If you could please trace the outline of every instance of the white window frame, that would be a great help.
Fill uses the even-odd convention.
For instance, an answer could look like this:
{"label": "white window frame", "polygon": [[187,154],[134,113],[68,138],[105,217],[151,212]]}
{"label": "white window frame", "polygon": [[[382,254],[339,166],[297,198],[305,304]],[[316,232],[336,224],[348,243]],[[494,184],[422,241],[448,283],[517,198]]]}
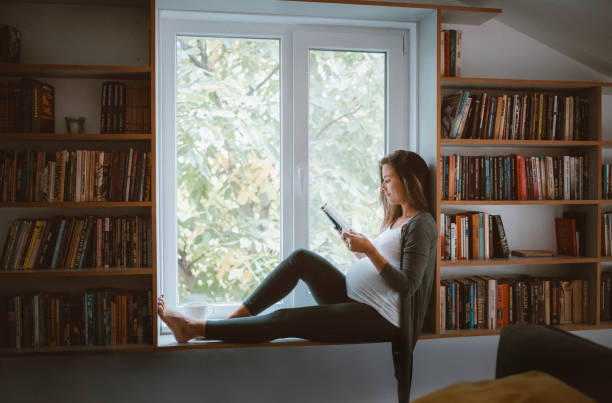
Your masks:
{"label": "white window frame", "polygon": [[[308,243],[307,221],[296,218],[296,212],[307,206],[307,168],[308,164],[307,147],[307,111],[306,126],[299,128],[293,112],[302,110],[298,117],[302,120],[308,101],[305,96],[294,102],[293,92],[304,91],[304,87],[294,81],[295,44],[305,45],[304,38],[314,39],[323,32],[329,38],[330,32],[341,37],[337,30],[355,31],[365,27],[378,28],[373,33],[384,34],[384,28],[402,29],[406,31],[403,39],[402,80],[401,85],[396,82],[390,85],[388,72],[387,88],[402,88],[401,93],[387,100],[387,114],[386,153],[400,148],[416,150],[417,117],[416,98],[417,94],[416,23],[331,19],[307,17],[286,17],[255,15],[173,11],[159,10],[157,17],[158,30],[157,47],[157,113],[156,152],[157,204],[157,267],[158,291],[164,295],[168,305],[174,307],[178,301],[177,289],[178,279],[176,247],[177,243],[176,198],[176,157],[168,151],[176,150],[175,133],[176,90],[175,85],[176,51],[176,35],[273,38],[280,39],[281,57],[281,226],[281,258],[286,258],[296,247],[306,247]],[[308,305],[313,302],[305,286],[299,286],[295,292],[269,310],[285,307]],[[226,317],[238,304],[217,304],[213,317]],[[317,47],[337,48],[334,43]],[[305,109],[299,102],[306,102]]]}

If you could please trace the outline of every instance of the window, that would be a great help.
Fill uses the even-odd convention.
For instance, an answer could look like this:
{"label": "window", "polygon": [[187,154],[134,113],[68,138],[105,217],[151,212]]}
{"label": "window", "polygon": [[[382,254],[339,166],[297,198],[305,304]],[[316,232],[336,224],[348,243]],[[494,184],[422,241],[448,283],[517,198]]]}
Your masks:
{"label": "window", "polygon": [[[377,161],[389,150],[408,146],[408,62],[404,51],[405,31],[388,29],[300,25],[219,23],[161,18],[160,65],[161,111],[158,137],[159,153],[158,251],[160,259],[160,288],[170,305],[207,301],[216,303],[215,317],[225,317],[245,298],[282,259],[298,247],[311,248],[345,269],[354,261],[318,208],[323,200],[331,202],[365,234],[375,237],[379,225],[370,218],[379,215]],[[273,307],[303,305],[313,302],[304,286]]]}

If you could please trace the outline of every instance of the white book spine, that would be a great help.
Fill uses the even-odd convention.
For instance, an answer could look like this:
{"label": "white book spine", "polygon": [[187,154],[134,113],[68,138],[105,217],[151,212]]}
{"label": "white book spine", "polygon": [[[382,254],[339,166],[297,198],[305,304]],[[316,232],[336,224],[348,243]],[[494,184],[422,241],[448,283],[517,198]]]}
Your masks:
{"label": "white book spine", "polygon": [[488,300],[488,310],[487,319],[488,329],[496,329],[496,312],[497,312],[496,308],[497,294],[496,295],[497,287],[497,281],[494,279],[488,279],[488,294],[487,292]]}

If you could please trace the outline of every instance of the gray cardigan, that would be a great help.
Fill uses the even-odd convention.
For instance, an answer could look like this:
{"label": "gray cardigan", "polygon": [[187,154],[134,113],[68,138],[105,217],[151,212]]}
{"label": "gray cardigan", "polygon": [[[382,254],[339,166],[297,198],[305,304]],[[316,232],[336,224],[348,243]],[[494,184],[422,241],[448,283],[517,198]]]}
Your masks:
{"label": "gray cardigan", "polygon": [[433,217],[427,212],[421,212],[415,216],[403,226],[401,238],[401,259],[399,268],[387,263],[380,272],[386,283],[400,294],[400,338],[392,342],[392,350],[396,376],[398,383],[398,397],[400,402],[409,402],[412,373],[412,353],[422,329],[430,300],[435,275],[437,236],[437,226]]}

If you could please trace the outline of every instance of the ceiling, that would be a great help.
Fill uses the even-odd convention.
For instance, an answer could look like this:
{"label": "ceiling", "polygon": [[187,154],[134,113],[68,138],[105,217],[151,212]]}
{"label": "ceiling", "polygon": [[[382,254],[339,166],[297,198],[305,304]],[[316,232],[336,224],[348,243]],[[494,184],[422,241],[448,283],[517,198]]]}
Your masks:
{"label": "ceiling", "polygon": [[398,2],[479,7],[490,8],[499,8],[504,11],[494,19],[537,40],[611,78],[612,80],[612,0],[416,0],[412,1],[390,0]]}

